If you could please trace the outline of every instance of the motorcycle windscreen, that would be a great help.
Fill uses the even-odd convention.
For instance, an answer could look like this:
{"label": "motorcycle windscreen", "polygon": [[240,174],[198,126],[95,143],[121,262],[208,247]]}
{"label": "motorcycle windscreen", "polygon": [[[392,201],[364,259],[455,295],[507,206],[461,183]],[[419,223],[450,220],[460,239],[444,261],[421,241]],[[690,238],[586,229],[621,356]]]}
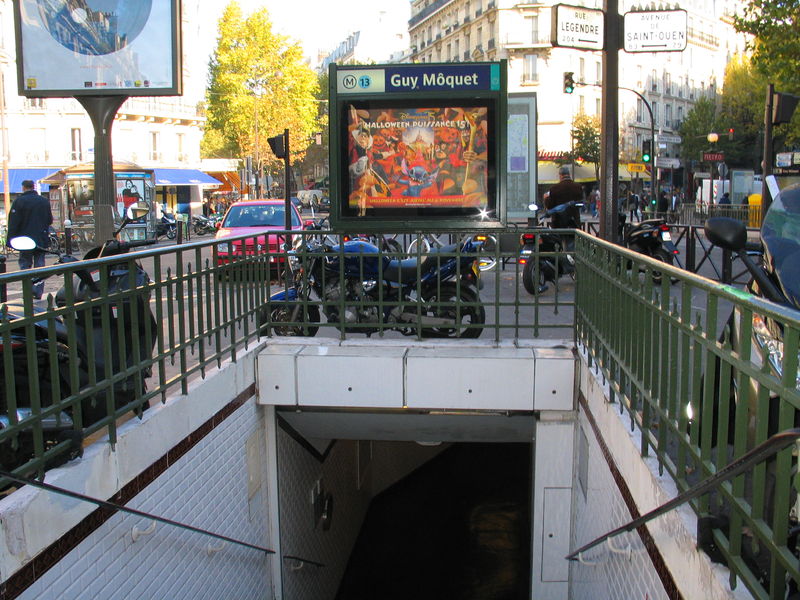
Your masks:
{"label": "motorcycle windscreen", "polygon": [[774,199],[766,215],[762,228],[762,238],[765,248],[767,266],[772,268],[785,295],[796,308],[800,309],[800,183],[796,183],[782,189]]}

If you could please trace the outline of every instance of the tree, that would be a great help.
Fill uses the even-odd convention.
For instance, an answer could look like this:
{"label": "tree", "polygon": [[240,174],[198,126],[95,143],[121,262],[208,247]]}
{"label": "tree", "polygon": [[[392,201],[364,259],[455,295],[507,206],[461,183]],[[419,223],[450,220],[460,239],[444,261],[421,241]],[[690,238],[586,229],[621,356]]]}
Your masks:
{"label": "tree", "polygon": [[590,116],[584,113],[579,113],[574,117],[572,125],[571,134],[573,141],[573,148],[570,154],[570,159],[594,163],[595,175],[596,180],[599,181],[600,177],[601,147],[601,121],[599,116]]}
{"label": "tree", "polygon": [[219,22],[217,46],[210,63],[209,88],[207,94],[208,120],[201,148],[203,156],[255,157],[259,167],[277,166],[280,162],[270,151],[266,139],[289,129],[293,161],[302,157],[312,132],[317,130],[318,103],[314,97],[318,90],[316,76],[304,61],[300,44],[274,32],[267,9],[262,8],[245,17],[236,1],[227,6]]}
{"label": "tree", "polygon": [[[742,56],[734,56],[726,68],[719,111],[715,123],[715,131],[720,134],[719,149],[725,153],[727,165],[734,167],[740,166],[760,170],[760,162],[762,153],[764,120],[764,93],[767,83],[766,78],[758,72],[747,58]],[[729,139],[728,131],[733,128],[733,139]]]}
{"label": "tree", "polygon": [[774,84],[787,88],[781,91],[796,92],[800,91],[800,37],[797,32],[800,27],[800,4],[795,0],[749,0],[741,16],[734,16],[734,26],[737,31],[749,33],[754,36],[748,46],[752,53],[753,65]]}
{"label": "tree", "polygon": [[679,129],[679,133],[682,140],[680,150],[680,155],[684,164],[689,165],[693,162],[700,161],[702,152],[708,150],[710,145],[707,139],[708,133],[715,132],[716,116],[716,108],[714,102],[707,97],[701,97],[687,114]]}
{"label": "tree", "polygon": [[[800,14],[800,4],[795,0],[749,0],[741,16],[734,16],[734,26],[737,31],[748,33],[755,37],[747,44],[752,53],[752,63],[755,68],[765,79],[766,83],[773,83],[777,92],[800,95]],[[779,126],[775,132],[776,148],[786,145],[796,148],[800,142],[800,111],[796,111],[791,123]],[[766,95],[766,85],[758,93],[763,108]],[[759,122],[763,124],[763,109]]]}

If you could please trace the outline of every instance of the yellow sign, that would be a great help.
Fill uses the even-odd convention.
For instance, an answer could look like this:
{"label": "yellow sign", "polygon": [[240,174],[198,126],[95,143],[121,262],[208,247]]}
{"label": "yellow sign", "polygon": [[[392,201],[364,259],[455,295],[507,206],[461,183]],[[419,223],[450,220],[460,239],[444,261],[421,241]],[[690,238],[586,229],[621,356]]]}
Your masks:
{"label": "yellow sign", "polygon": [[646,168],[644,164],[640,163],[630,163],[626,165],[629,172],[645,172]]}

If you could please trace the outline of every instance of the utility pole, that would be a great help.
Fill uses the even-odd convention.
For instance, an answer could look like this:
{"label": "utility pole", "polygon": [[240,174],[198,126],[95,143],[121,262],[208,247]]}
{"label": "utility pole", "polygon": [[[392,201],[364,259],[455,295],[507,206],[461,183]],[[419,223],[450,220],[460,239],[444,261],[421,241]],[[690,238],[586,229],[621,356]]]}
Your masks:
{"label": "utility pole", "polygon": [[601,209],[599,225],[599,234],[601,238],[613,242],[618,242],[619,217],[618,212],[617,184],[619,168],[618,161],[619,130],[618,123],[618,102],[620,31],[621,21],[618,9],[618,0],[604,0],[604,46],[602,68],[603,81],[602,94],[601,182]]}

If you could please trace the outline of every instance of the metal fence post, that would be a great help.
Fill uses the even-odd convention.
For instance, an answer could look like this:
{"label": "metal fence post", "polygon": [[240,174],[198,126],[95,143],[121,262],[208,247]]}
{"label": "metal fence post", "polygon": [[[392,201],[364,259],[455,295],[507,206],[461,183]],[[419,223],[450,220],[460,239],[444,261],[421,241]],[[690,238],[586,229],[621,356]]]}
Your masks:
{"label": "metal fence post", "polygon": [[691,272],[695,272],[696,252],[695,227],[691,223],[688,227],[686,246],[686,269]]}
{"label": "metal fence post", "polygon": [[[0,302],[7,303],[7,290],[5,284],[0,284]],[[0,274],[5,273],[6,271],[6,262],[7,258],[4,254],[0,256]]]}

